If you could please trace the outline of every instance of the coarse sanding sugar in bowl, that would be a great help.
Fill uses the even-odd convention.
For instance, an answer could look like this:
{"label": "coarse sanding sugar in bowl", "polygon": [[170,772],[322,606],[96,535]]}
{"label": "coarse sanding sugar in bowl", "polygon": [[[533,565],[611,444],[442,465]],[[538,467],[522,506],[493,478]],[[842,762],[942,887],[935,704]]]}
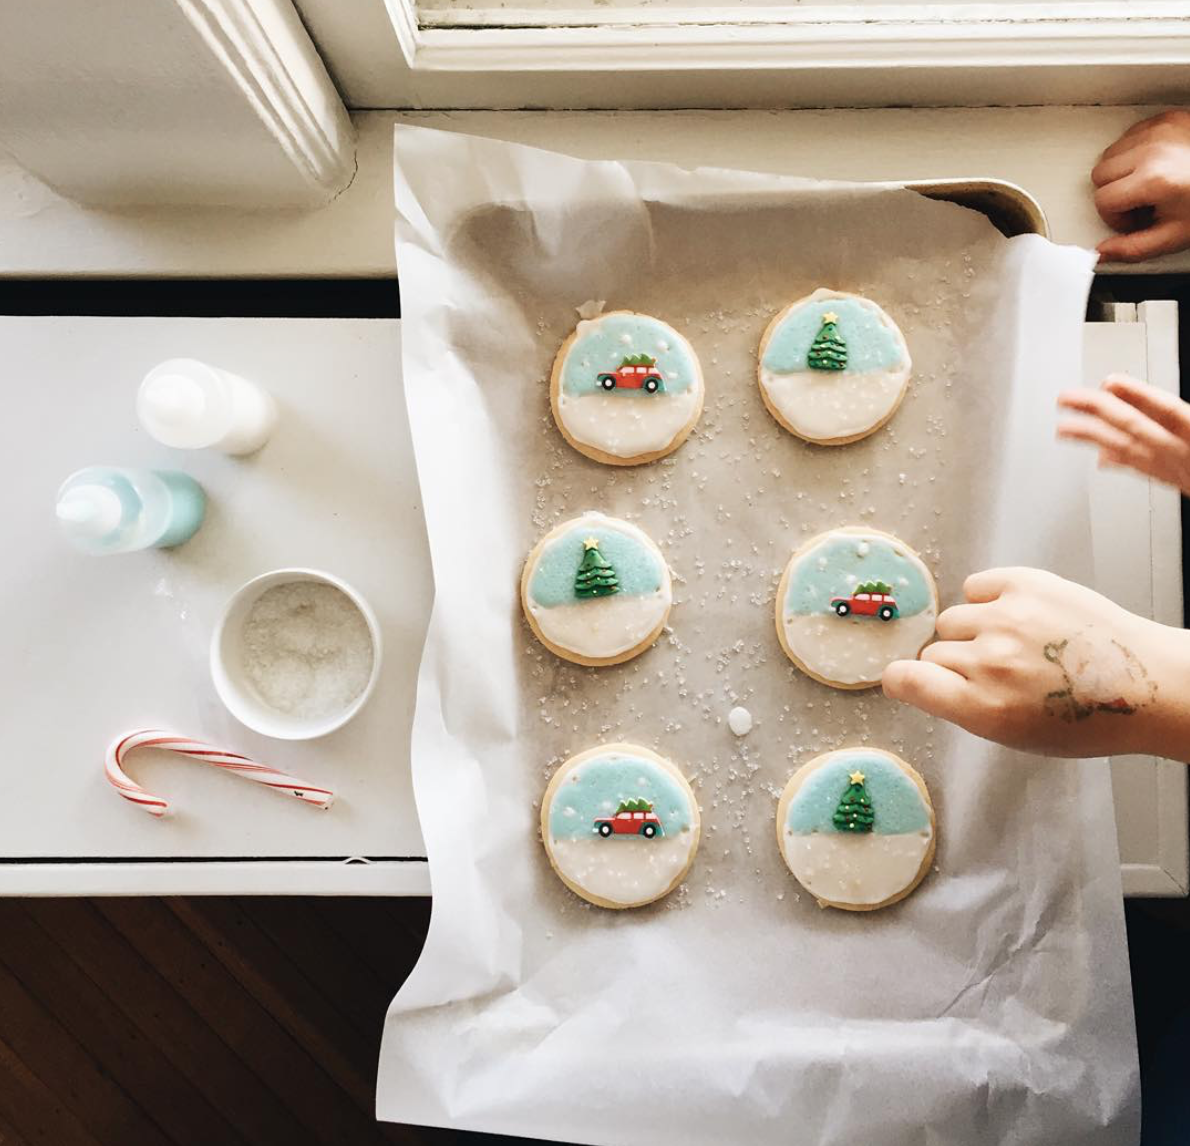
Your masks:
{"label": "coarse sanding sugar in bowl", "polygon": [[375,682],[380,662],[380,639],[377,622],[369,606],[357,592],[337,578],[316,571],[292,569],[266,574],[244,585],[230,601],[212,642],[211,667],[217,693],[234,716],[258,732],[286,740],[321,736],[341,726],[361,708]]}

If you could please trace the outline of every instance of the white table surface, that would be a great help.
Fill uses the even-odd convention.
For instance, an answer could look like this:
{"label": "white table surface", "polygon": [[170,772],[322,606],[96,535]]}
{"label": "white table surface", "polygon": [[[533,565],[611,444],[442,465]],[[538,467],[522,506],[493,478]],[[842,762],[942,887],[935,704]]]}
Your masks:
{"label": "white table surface", "polygon": [[[6,502],[6,560],[0,568],[5,654],[0,663],[5,714],[4,799],[0,808],[0,890],[287,890],[294,879],[306,890],[324,889],[313,873],[335,864],[326,891],[349,884],[425,891],[425,861],[397,875],[341,868],[346,857],[384,859],[389,870],[424,851],[411,791],[408,742],[418,658],[432,598],[431,577],[400,377],[399,324],[391,320],[0,318],[9,407],[0,434]],[[380,618],[386,650],[376,693],[352,723],[322,740],[292,744],[257,736],[227,714],[214,694],[207,666],[209,637],[223,602],[241,583],[264,570],[306,565],[338,574],[363,592]],[[96,558],[76,553],[59,537],[52,512],[56,487],[70,471],[95,462],[186,469],[203,484],[211,498],[207,521],[196,538],[175,550]],[[148,367],[174,355],[200,357],[260,381],[280,400],[281,420],[272,442],[248,460],[161,447],[138,428],[132,399]],[[198,763],[152,754],[131,757],[130,775],[175,802],[177,814],[159,821],[118,797],[103,777],[103,750],[115,733],[159,725],[217,743],[337,790],[337,804],[326,813]],[[138,861],[123,875],[86,870],[90,859]],[[270,863],[280,857],[304,857],[304,868]]]}

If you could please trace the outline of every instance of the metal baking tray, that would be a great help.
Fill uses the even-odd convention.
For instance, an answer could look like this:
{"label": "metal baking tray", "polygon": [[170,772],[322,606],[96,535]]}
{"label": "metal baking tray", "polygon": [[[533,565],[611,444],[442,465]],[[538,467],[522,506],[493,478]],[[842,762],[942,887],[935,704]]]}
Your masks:
{"label": "metal baking tray", "polygon": [[1024,234],[1037,234],[1049,239],[1050,231],[1048,221],[1039,203],[1026,191],[1018,185],[1003,180],[984,178],[957,178],[940,180],[907,182],[901,185],[932,199],[951,202],[983,213],[1001,233],[1008,237]]}

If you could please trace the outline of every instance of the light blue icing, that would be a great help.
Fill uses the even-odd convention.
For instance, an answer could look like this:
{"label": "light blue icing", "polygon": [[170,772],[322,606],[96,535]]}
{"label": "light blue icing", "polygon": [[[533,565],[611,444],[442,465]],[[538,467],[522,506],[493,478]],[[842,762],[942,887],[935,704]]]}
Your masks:
{"label": "light blue icing", "polygon": [[822,325],[822,314],[832,312],[838,316],[837,329],[847,346],[847,365],[844,373],[888,370],[903,366],[905,357],[899,340],[870,307],[855,299],[828,299],[808,303],[789,313],[779,324],[768,341],[762,361],[764,369],[777,373],[808,371],[807,354]]}
{"label": "light blue icing", "polygon": [[[554,795],[549,816],[549,831],[557,839],[597,838],[594,825],[595,818],[614,815],[622,801],[642,799],[650,802],[662,825],[661,835],[673,836],[693,826],[693,812],[690,799],[683,787],[667,770],[651,760],[610,751],[586,761],[571,772]],[[616,836],[604,841],[609,846],[615,846]]]}
{"label": "light blue icing", "polygon": [[655,552],[635,537],[611,528],[585,525],[580,521],[575,527],[546,544],[543,548],[529,583],[529,595],[533,602],[545,608],[573,604],[581,600],[574,595],[575,576],[583,557],[585,539],[592,536],[598,539],[600,551],[614,568],[618,579],[619,591],[615,596],[634,596],[655,594],[663,585],[663,567]]}
{"label": "light blue icing", "polygon": [[[662,378],[664,392],[677,393],[689,390],[698,374],[695,361],[684,340],[668,325],[648,316],[622,313],[613,313],[581,325],[581,332],[568,350],[562,367],[561,386],[566,394],[579,395],[600,391],[597,375],[616,370],[626,356],[644,353],[654,358]],[[617,389],[605,393],[644,400],[657,400],[659,395],[650,395],[642,389]]]}
{"label": "light blue icing", "polygon": [[868,749],[856,749],[843,752],[813,772],[802,784],[787,807],[786,828],[796,834],[803,835],[818,832],[839,832],[832,820],[842,796],[850,785],[849,774],[861,770],[874,813],[873,833],[886,835],[919,832],[929,828],[929,811],[919,789],[903,769],[884,753]]}
{"label": "light blue icing", "polygon": [[[918,563],[903,550],[878,535],[840,534],[826,539],[803,556],[790,572],[785,604],[788,612],[804,615],[829,612],[832,597],[849,597],[858,583],[881,580],[892,587],[899,615],[903,617],[914,615],[934,605],[931,588]],[[869,547],[866,556],[860,556],[860,546],[865,543]],[[879,624],[896,624],[895,620],[888,622],[872,621]]]}

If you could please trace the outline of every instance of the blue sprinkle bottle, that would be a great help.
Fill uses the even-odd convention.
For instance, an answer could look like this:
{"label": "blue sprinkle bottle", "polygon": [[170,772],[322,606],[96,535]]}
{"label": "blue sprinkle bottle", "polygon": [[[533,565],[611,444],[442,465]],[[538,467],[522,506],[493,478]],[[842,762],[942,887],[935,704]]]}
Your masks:
{"label": "blue sprinkle bottle", "polygon": [[207,500],[201,486],[186,474],[177,471],[95,466],[78,471],[67,478],[58,492],[56,514],[61,529],[70,542],[84,552],[97,555],[130,552],[155,547],[177,546],[192,537],[202,523]]}

